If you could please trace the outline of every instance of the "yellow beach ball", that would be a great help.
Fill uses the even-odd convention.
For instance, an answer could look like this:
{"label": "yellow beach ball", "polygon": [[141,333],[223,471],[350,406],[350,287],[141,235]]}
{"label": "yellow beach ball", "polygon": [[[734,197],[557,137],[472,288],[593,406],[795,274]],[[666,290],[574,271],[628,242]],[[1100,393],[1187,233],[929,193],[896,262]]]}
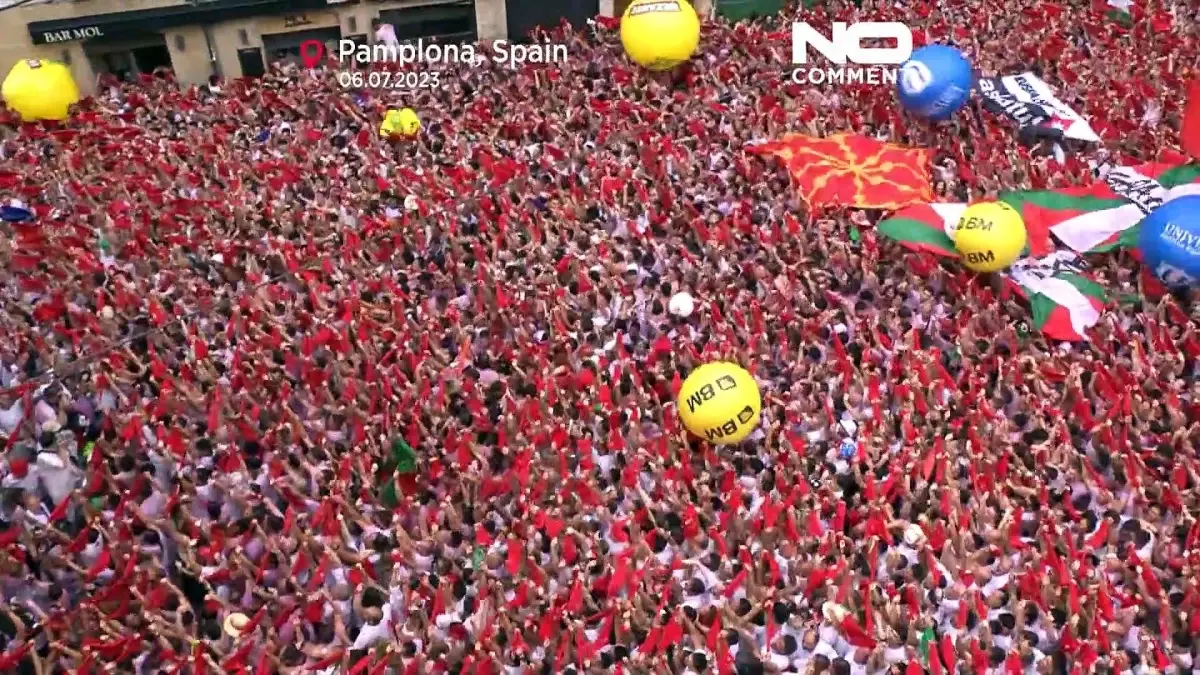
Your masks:
{"label": "yellow beach ball", "polygon": [[67,119],[70,106],[80,101],[80,94],[68,67],[61,62],[33,59],[22,59],[14,65],[0,86],[0,94],[7,107],[18,113],[23,121],[53,120],[60,121]]}
{"label": "yellow beach ball", "polygon": [[650,70],[667,70],[689,59],[698,47],[700,36],[700,21],[689,0],[634,0],[627,8],[621,20],[620,29],[622,43],[627,54],[634,62]]}
{"label": "yellow beach ball", "polygon": [[388,110],[380,127],[380,135],[386,137],[399,135],[404,136],[412,136],[418,133],[421,127],[420,119],[416,112],[410,108]]}
{"label": "yellow beach ball", "polygon": [[970,205],[963,213],[952,234],[956,248],[963,257],[964,265],[973,271],[986,273],[999,271],[1007,268],[1019,258],[1026,246],[1027,236],[1022,217],[1014,208],[1003,202],[984,202]]}
{"label": "yellow beach ball", "polygon": [[701,366],[692,372],[683,383],[678,396],[677,405],[682,422],[690,432],[715,444],[733,444],[743,441],[758,425],[762,404],[761,393],[757,384],[750,373],[737,364],[726,362],[715,362]]}
{"label": "yellow beach ball", "polygon": [[405,136],[412,136],[418,133],[421,127],[421,123],[418,115],[413,109],[409,108],[400,109],[397,119],[397,126],[399,133]]}

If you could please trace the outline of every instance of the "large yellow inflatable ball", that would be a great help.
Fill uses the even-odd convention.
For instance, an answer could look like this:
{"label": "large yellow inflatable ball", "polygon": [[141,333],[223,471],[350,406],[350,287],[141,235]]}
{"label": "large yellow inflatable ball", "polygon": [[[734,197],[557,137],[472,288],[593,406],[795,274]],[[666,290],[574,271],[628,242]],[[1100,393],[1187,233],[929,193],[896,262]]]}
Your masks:
{"label": "large yellow inflatable ball", "polygon": [[53,120],[60,121],[67,119],[69,107],[79,101],[80,95],[69,68],[60,62],[32,59],[25,59],[17,62],[9,72],[0,88],[0,95],[7,107],[18,113],[23,121]]}
{"label": "large yellow inflatable ball", "polygon": [[405,108],[400,110],[397,119],[397,126],[399,133],[405,136],[412,136],[417,134],[421,127],[421,122],[416,112],[410,108]]}
{"label": "large yellow inflatable ball", "polygon": [[962,256],[965,266],[974,271],[983,273],[1000,271],[1007,268],[1019,258],[1026,246],[1027,236],[1022,217],[1014,208],[1003,202],[984,202],[971,205],[963,213],[953,233],[956,248]]}
{"label": "large yellow inflatable ball", "polygon": [[389,108],[386,112],[379,129],[380,136],[385,137],[393,136],[399,134],[399,110]]}
{"label": "large yellow inflatable ball", "polygon": [[667,70],[689,59],[698,47],[700,36],[700,22],[692,5],[686,0],[634,0],[627,8],[621,20],[620,29],[622,43],[626,52],[633,61],[650,70]]}
{"label": "large yellow inflatable ball", "polygon": [[715,444],[721,445],[738,443],[745,439],[758,424],[762,403],[759,387],[749,372],[737,364],[726,362],[715,362],[701,366],[692,372],[682,384],[678,397],[677,405],[682,422],[690,432]]}
{"label": "large yellow inflatable ball", "polygon": [[380,127],[380,135],[384,137],[398,136],[414,136],[420,129],[420,120],[415,111],[410,108],[398,109],[392,109],[388,110]]}

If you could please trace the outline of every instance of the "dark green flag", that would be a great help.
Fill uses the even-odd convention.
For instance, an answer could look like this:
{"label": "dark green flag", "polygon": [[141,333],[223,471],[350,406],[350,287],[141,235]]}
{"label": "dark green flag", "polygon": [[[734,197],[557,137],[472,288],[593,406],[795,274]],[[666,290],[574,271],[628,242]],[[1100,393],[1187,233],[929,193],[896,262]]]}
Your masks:
{"label": "dark green flag", "polygon": [[382,487],[380,491],[380,503],[387,508],[392,509],[396,508],[399,504],[399,497],[396,486],[395,475],[391,475]]}
{"label": "dark green flag", "polygon": [[391,455],[384,462],[379,471],[381,475],[408,474],[417,472],[417,459],[416,452],[400,437],[395,437],[391,443]]}
{"label": "dark green flag", "polygon": [[391,447],[392,453],[392,458],[395,465],[394,473],[403,474],[409,474],[417,472],[417,456],[414,450],[408,445],[404,439],[400,437],[393,438]]}
{"label": "dark green flag", "polygon": [[928,662],[931,645],[934,641],[936,637],[932,628],[926,628],[920,635],[919,651],[922,657]]}
{"label": "dark green flag", "polygon": [[399,495],[397,489],[397,477],[401,475],[408,475],[416,473],[418,469],[418,462],[416,453],[403,438],[398,436],[392,439],[390,456],[380,471],[380,476],[384,482],[380,489],[380,501],[385,507],[394,508],[399,504]]}

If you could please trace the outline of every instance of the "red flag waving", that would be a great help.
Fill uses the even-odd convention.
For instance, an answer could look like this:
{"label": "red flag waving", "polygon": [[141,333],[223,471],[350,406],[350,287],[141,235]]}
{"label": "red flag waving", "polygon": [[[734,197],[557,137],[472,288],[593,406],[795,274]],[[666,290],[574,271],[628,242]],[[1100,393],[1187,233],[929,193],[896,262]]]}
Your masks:
{"label": "red flag waving", "polygon": [[50,514],[49,519],[52,523],[61,521],[66,518],[71,502],[72,493],[70,494],[56,505],[52,513]]}
{"label": "red flag waving", "polygon": [[193,673],[196,675],[204,675],[207,671],[207,664],[205,656],[205,643],[201,641],[196,641],[193,646]]}
{"label": "red flag waving", "polygon": [[1200,78],[1191,80],[1188,87],[1186,107],[1184,112],[1183,125],[1181,131],[1181,146],[1185,153],[1194,158],[1200,159]]}
{"label": "red flag waving", "polygon": [[776,156],[785,164],[801,197],[812,207],[841,206],[860,208],[895,209],[931,200],[930,150],[893,146],[865,136],[849,134],[837,134],[825,139],[793,134],[779,140],[747,145],[748,152]]}

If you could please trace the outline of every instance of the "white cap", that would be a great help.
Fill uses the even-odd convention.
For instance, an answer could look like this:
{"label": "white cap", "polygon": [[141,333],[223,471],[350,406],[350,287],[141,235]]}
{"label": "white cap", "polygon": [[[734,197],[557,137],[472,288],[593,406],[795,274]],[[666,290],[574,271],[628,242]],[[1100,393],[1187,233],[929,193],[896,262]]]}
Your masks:
{"label": "white cap", "polygon": [[903,536],[903,540],[906,545],[913,547],[919,546],[925,539],[925,535],[922,529],[917,525],[909,525],[905,530]]}

